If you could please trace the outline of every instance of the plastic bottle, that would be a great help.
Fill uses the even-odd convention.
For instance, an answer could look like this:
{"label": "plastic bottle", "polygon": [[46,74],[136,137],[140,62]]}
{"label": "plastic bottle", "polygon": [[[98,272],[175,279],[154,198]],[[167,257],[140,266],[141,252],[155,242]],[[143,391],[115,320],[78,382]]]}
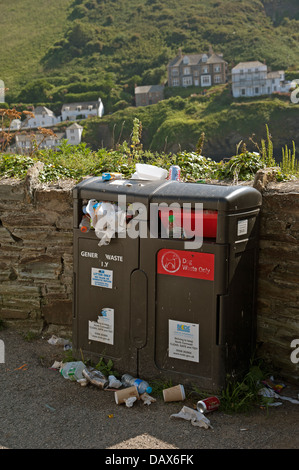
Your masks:
{"label": "plastic bottle", "polygon": [[152,391],[152,389],[147,382],[141,379],[135,378],[128,374],[125,374],[121,377],[121,381],[124,387],[136,386],[137,389],[139,394],[148,393],[149,395]]}
{"label": "plastic bottle", "polygon": [[85,367],[85,365],[82,361],[79,361],[75,362],[69,362],[64,365],[60,371],[61,375],[65,378],[70,380],[75,381],[82,379],[83,377],[82,373]]}
{"label": "plastic bottle", "polygon": [[85,233],[89,231],[90,229],[90,218],[86,215],[85,214],[82,218],[81,223],[80,221],[79,227],[81,231],[81,232]]}

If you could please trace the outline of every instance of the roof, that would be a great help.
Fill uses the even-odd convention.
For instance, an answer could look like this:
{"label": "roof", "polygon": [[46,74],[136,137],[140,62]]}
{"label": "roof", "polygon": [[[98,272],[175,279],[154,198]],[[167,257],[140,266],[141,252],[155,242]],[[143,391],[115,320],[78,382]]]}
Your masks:
{"label": "roof", "polygon": [[50,116],[54,116],[54,114],[51,110],[44,106],[37,106],[34,110],[34,114],[37,115],[46,114]]}
{"label": "roof", "polygon": [[[179,66],[183,61],[184,57],[188,57],[189,59],[189,63],[185,65],[197,65],[201,63],[225,63],[225,60],[219,55],[214,53],[210,54],[206,54],[202,53],[200,54],[185,54],[179,55],[169,62],[168,66]],[[203,62],[202,60],[203,56],[207,56],[207,60]]]}
{"label": "roof", "polygon": [[268,78],[281,78],[281,75],[285,72],[283,71],[271,71],[273,72],[268,72],[267,75]]}
{"label": "roof", "polygon": [[252,68],[261,67],[259,66],[267,67],[266,65],[259,61],[249,61],[247,62],[241,62],[236,65],[232,70],[248,68]]}
{"label": "roof", "polygon": [[73,123],[72,125],[67,128],[68,129],[83,129],[83,127],[77,123]]}
{"label": "roof", "polygon": [[150,85],[146,86],[141,86],[135,87],[135,94],[140,94],[152,92],[160,92],[164,90],[164,86],[162,85]]}
{"label": "roof", "polygon": [[62,109],[62,111],[66,109],[67,108],[69,108],[69,110],[76,110],[78,106],[81,106],[83,110],[84,109],[88,109],[89,106],[93,106],[94,109],[98,108],[101,102],[101,98],[99,98],[98,101],[94,101],[80,102],[67,103],[63,104]]}

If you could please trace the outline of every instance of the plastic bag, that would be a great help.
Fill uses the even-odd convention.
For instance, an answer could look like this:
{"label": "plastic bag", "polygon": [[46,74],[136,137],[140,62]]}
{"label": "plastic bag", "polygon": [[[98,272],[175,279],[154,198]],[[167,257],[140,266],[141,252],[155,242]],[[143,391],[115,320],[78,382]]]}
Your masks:
{"label": "plastic bag", "polygon": [[178,414],[174,414],[170,417],[180,418],[191,421],[191,425],[196,426],[203,427],[207,429],[212,427],[208,418],[205,417],[201,412],[194,410],[191,408],[184,406]]}

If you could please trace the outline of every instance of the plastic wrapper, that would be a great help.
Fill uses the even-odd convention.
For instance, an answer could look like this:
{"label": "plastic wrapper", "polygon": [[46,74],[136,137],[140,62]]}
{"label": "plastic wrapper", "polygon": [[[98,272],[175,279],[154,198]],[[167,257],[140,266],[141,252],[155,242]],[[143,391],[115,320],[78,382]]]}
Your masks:
{"label": "plastic wrapper", "polygon": [[88,203],[86,207],[86,212],[90,215],[92,224],[93,228],[94,226],[96,236],[100,239],[99,246],[109,245],[110,241],[115,235],[117,233],[126,232],[126,212],[120,209],[117,204],[115,204],[108,202],[98,202],[92,198]]}
{"label": "plastic wrapper", "polygon": [[205,429],[212,428],[209,419],[204,416],[201,412],[194,410],[191,408],[184,406],[179,413],[171,415],[171,417],[177,418],[181,418],[187,420],[189,420],[193,426],[204,427]]}

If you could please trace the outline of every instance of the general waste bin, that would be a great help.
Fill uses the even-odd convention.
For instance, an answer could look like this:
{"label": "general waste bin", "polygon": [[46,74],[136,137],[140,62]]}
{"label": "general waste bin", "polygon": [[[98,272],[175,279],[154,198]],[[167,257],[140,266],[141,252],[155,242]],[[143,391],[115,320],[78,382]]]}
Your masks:
{"label": "general waste bin", "polygon": [[[99,246],[99,239],[93,229],[84,233],[78,228],[84,214],[83,207],[91,200],[121,205],[128,205],[138,201],[144,203],[145,209],[149,201],[149,196],[162,182],[127,180],[102,181],[100,177],[91,177],[78,184],[73,190],[74,224],[74,271],[73,294],[73,348],[74,354],[81,358],[81,351],[84,357],[96,362],[102,357],[113,360],[114,368],[136,375],[137,371],[137,351],[139,346],[144,344],[144,326],[146,319],[140,314],[146,299],[140,297],[139,292],[132,290],[136,283],[143,285],[144,281],[139,272],[140,247],[138,238],[114,236],[108,245]],[[134,324],[133,319],[131,299],[140,300],[139,311],[140,319]]]}
{"label": "general waste bin", "polygon": [[[250,186],[226,186],[178,182],[174,181],[157,189],[150,199],[151,206],[156,206],[151,215],[160,219],[162,229],[169,221],[178,228],[182,225],[182,208],[186,202],[192,209],[186,214],[189,230],[196,231],[196,217],[202,218],[202,245],[197,249],[185,248],[185,238],[189,234],[176,230],[177,238],[163,238],[161,229],[157,238],[140,240],[140,270],[147,274],[147,342],[138,355],[138,370],[141,377],[169,379],[176,383],[196,384],[203,389],[214,391],[224,386],[227,374],[244,374],[254,351],[256,328],[256,283],[258,248],[258,222],[261,204],[261,194]],[[168,210],[175,201],[181,209]],[[196,215],[196,203],[202,203],[201,210]]]}
{"label": "general waste bin", "polygon": [[[73,346],[74,352],[97,361],[101,357],[112,360],[116,370],[151,380],[156,379],[171,380],[175,383],[196,384],[204,390],[216,390],[224,386],[226,374],[242,372],[248,365],[255,343],[255,292],[258,248],[258,222],[261,203],[261,193],[248,186],[225,186],[165,181],[120,180],[105,182],[98,178],[89,178],[74,188],[74,271]],[[108,245],[99,246],[99,239],[93,231],[82,233],[79,228],[84,206],[88,200],[117,202],[121,195],[125,200],[125,208],[134,203],[142,205],[144,209],[138,217],[143,228],[138,234],[115,235]],[[187,246],[185,241],[199,229],[202,238],[200,246]],[[183,205],[189,205],[191,209],[184,216]]]}

